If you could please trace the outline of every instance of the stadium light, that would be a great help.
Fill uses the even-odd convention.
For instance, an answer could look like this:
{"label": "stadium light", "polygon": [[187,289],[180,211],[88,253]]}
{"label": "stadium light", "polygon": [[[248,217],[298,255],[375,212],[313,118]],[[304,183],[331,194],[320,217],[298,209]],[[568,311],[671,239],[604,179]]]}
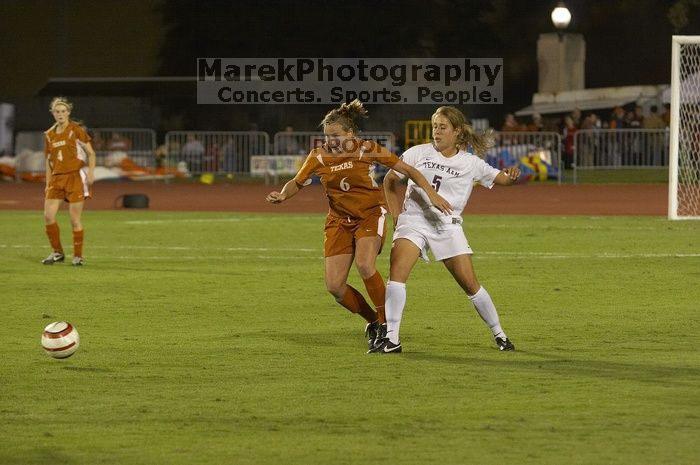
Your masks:
{"label": "stadium light", "polygon": [[570,12],[563,2],[559,2],[557,6],[553,10],[551,14],[551,18],[552,22],[557,29],[558,33],[561,35],[571,22],[571,14]]}

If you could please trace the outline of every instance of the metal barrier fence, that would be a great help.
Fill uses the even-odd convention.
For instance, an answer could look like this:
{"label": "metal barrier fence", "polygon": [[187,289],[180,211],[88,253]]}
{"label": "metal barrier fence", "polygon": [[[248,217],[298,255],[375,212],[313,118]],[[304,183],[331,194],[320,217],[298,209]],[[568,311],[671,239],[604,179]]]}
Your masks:
{"label": "metal barrier fence", "polygon": [[[128,158],[140,167],[153,168],[156,164],[156,133],[153,129],[133,128],[88,128],[88,132],[91,138],[91,144],[96,154],[96,162],[97,166],[120,167],[123,159]],[[26,173],[41,174],[45,173],[44,142],[44,131],[25,131],[18,133],[16,147],[17,162],[16,169],[18,173]]]}
{"label": "metal barrier fence", "polygon": [[668,166],[669,134],[668,129],[594,129],[577,131],[574,138],[573,182],[577,182],[577,170],[636,168],[660,168]]}
{"label": "metal barrier fence", "polygon": [[[325,139],[323,132],[282,131],[275,134],[273,140],[272,153],[276,155],[306,155],[314,148],[320,145]],[[368,140],[373,140],[393,152],[397,151],[396,139],[394,134],[390,132],[361,132],[358,137]]]}
{"label": "metal barrier fence", "polygon": [[156,164],[156,133],[153,129],[131,128],[92,128],[88,130],[92,140],[92,146],[96,153],[97,165],[111,167],[119,167],[122,160],[127,157],[137,165],[148,168],[154,168]]}
{"label": "metal barrier fence", "polygon": [[[518,164],[532,165],[534,171],[539,170],[548,170],[541,173],[544,177],[557,179],[558,183],[561,183],[562,175],[561,170],[562,166],[561,159],[562,146],[561,141],[561,135],[555,132],[495,132],[495,146],[486,153],[486,161],[493,166],[500,169]],[[528,163],[522,163],[525,157]]]}
{"label": "metal barrier fence", "polygon": [[[251,173],[251,155],[305,155],[324,140],[324,133],[316,131],[277,132],[271,145],[267,133],[259,131],[208,132],[204,131],[173,131],[166,134],[166,166],[175,168],[179,162],[184,162],[191,174],[212,173]],[[652,130],[640,129],[595,129],[577,131],[574,137],[573,182],[577,182],[578,170],[641,168],[663,168],[668,166],[669,152],[669,131],[665,129]],[[486,161],[499,168],[512,165],[526,157],[537,157],[551,167],[550,178],[552,174],[561,182],[562,155],[562,137],[556,132],[495,132],[496,146],[487,152]],[[89,130],[97,157],[97,165],[110,167],[118,166],[125,156],[138,165],[149,168],[156,166],[156,132],[150,129],[136,128],[93,128]],[[17,146],[43,151],[43,131],[18,133]],[[396,138],[392,132],[362,132],[360,137],[377,141],[391,151],[397,152]],[[22,159],[17,171],[44,171],[33,168]]]}
{"label": "metal barrier fence", "polygon": [[173,131],[167,133],[165,138],[167,154],[167,167],[174,167],[183,162],[191,174],[212,173],[250,173],[250,157],[254,155],[266,155],[270,153],[269,137],[267,133],[259,131],[234,131],[220,132],[198,131]]}

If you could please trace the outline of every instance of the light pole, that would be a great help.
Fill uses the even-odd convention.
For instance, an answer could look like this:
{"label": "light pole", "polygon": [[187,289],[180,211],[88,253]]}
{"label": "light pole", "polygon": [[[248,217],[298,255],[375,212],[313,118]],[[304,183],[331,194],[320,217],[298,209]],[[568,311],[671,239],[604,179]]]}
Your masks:
{"label": "light pole", "polygon": [[558,45],[559,65],[558,77],[559,87],[559,91],[564,90],[564,75],[566,68],[564,61],[565,60],[564,51],[563,35],[565,30],[571,22],[571,14],[570,12],[563,2],[559,2],[553,10],[551,14],[551,20],[557,31],[559,41]]}

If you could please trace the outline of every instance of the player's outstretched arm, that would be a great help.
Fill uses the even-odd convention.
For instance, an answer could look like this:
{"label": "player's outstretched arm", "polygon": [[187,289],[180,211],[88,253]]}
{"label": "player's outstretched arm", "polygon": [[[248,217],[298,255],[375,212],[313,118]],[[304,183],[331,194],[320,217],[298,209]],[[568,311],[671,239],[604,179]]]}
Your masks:
{"label": "player's outstretched arm", "polygon": [[301,189],[302,185],[306,184],[311,176],[315,171],[320,162],[321,154],[315,148],[307,157],[301,168],[294,178],[285,184],[281,192],[272,191],[266,198],[266,200],[271,203],[276,204],[280,203],[292,197]]}
{"label": "player's outstretched arm", "polygon": [[516,166],[515,166],[502,170],[496,177],[494,181],[496,185],[508,186],[512,185],[516,183],[520,175],[520,169]]}
{"label": "player's outstretched arm", "polygon": [[286,183],[281,192],[274,191],[268,194],[266,198],[267,201],[274,204],[278,204],[294,196],[300,189],[296,183],[294,179],[293,179]]}
{"label": "player's outstretched arm", "polygon": [[400,161],[393,166],[393,169],[407,176],[426,192],[433,206],[445,214],[450,214],[452,211],[452,207],[449,202],[437,193],[423,175],[415,168],[401,161]]}

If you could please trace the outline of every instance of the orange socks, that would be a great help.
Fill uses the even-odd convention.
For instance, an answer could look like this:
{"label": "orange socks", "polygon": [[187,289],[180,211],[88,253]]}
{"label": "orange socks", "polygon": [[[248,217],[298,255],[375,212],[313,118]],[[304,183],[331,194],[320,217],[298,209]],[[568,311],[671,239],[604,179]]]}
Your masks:
{"label": "orange socks", "polygon": [[[54,252],[63,254],[64,252],[61,244],[59,227],[57,223],[53,223],[45,226],[47,235]],[[78,257],[82,257],[84,230],[73,231],[73,238],[74,256]]]}
{"label": "orange socks", "polygon": [[347,289],[342,299],[338,303],[353,313],[359,314],[361,316],[369,323],[373,322],[377,320],[377,314],[369,305],[361,294],[351,286],[347,285]]}
{"label": "orange socks", "polygon": [[359,291],[348,285],[345,294],[339,303],[353,313],[358,313],[369,323],[377,321],[381,324],[386,323],[385,310],[385,300],[386,288],[382,276],[376,271],[375,274],[369,278],[363,280],[368,293],[376,308],[376,312],[372,309]]}
{"label": "orange socks", "polygon": [[54,252],[63,254],[63,249],[60,240],[60,235],[59,228],[57,223],[53,223],[45,226],[47,235]]}
{"label": "orange socks", "polygon": [[385,300],[386,288],[382,276],[377,272],[369,278],[363,280],[367,291],[371,299],[375,306],[378,315],[379,323],[382,324],[386,323],[385,310]]}
{"label": "orange socks", "polygon": [[73,231],[73,239],[74,253],[74,257],[82,257],[83,240],[84,234],[84,229],[79,231]]}

